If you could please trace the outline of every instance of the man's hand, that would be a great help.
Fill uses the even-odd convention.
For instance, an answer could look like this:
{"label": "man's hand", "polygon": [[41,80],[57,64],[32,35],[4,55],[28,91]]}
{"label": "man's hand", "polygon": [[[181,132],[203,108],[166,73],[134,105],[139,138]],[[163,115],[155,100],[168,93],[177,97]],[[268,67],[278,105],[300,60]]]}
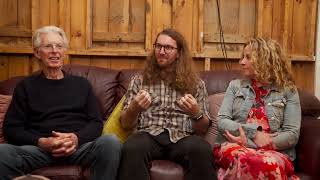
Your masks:
{"label": "man's hand", "polygon": [[76,151],[76,149],[78,146],[78,137],[73,133],[65,133],[57,132],[53,131],[52,133],[53,137],[60,139],[63,139],[64,141],[60,147],[53,150],[52,152],[52,156],[57,157],[68,156],[72,154]]}
{"label": "man's hand", "polygon": [[196,99],[190,94],[186,94],[178,101],[177,102],[178,104],[181,109],[186,113],[193,117],[197,115],[198,114],[200,110]]}
{"label": "man's hand", "polygon": [[51,156],[57,157],[68,156],[75,152],[77,147],[78,147],[78,137],[73,133],[62,133],[53,131],[52,133],[52,137],[43,138],[39,138],[38,142],[38,146],[46,151],[51,153],[53,155]]}
{"label": "man's hand", "polygon": [[240,135],[239,136],[235,136],[231,134],[228,130],[226,130],[224,135],[228,140],[229,142],[236,143],[242,146],[247,146],[247,138],[244,131],[242,127],[240,125],[239,130]]}
{"label": "man's hand", "polygon": [[52,153],[52,151],[58,148],[60,148],[65,141],[66,140],[58,138],[50,137],[45,138],[43,137],[38,139],[38,146],[44,150],[48,152]]}
{"label": "man's hand", "polygon": [[146,91],[144,90],[140,90],[136,96],[135,97],[133,101],[134,101],[134,104],[137,104],[139,107],[139,109],[143,109],[144,110],[148,109],[151,103],[151,98],[150,94]]}

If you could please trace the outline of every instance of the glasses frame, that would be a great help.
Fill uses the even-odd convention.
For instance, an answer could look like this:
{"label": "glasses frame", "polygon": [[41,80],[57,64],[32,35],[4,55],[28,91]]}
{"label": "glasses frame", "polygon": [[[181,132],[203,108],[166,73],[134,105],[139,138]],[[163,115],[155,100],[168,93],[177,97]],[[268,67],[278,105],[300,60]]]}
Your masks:
{"label": "glasses frame", "polygon": [[40,45],[39,48],[41,48],[45,51],[50,52],[48,51],[53,51],[54,49],[58,51],[61,51],[66,49],[66,46],[63,44],[48,44],[44,45]]}
{"label": "glasses frame", "polygon": [[156,44],[153,44],[154,50],[160,52],[163,47],[165,53],[168,54],[172,53],[175,49],[178,50],[176,49],[180,49],[179,48],[171,46],[172,45],[163,45],[158,43],[154,43]]}

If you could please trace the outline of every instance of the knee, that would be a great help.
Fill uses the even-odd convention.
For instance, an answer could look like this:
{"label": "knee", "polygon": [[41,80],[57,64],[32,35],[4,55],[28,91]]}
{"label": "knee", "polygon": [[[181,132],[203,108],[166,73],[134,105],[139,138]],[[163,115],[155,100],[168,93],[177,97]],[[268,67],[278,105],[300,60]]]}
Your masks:
{"label": "knee", "polygon": [[189,155],[194,155],[198,157],[200,156],[204,156],[208,157],[212,155],[213,152],[212,152],[210,144],[205,141],[206,140],[200,139],[195,141],[194,141],[188,148]]}
{"label": "knee", "polygon": [[122,151],[125,153],[131,153],[129,154],[133,153],[138,154],[136,153],[142,154],[146,151],[147,151],[148,147],[147,149],[148,144],[141,139],[130,140],[130,139],[128,140],[124,143]]}
{"label": "knee", "polygon": [[109,153],[114,154],[120,154],[121,152],[122,145],[118,138],[114,135],[104,135],[97,138],[97,140],[95,142],[96,149],[101,152],[102,155],[109,154]]}
{"label": "knee", "polygon": [[16,157],[18,156],[13,154],[15,153],[13,152],[16,152],[12,149],[12,145],[8,144],[0,144],[0,162],[6,161],[7,160],[11,157],[15,158]]}

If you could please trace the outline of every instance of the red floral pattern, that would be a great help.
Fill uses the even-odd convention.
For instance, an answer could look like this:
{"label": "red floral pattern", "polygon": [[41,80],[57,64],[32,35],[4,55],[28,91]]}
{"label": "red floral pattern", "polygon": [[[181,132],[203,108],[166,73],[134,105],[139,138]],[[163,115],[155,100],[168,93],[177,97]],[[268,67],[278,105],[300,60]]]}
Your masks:
{"label": "red floral pattern", "polygon": [[[226,142],[213,148],[213,152],[215,159],[214,163],[218,170],[218,180],[227,179],[261,179],[276,180],[280,179],[282,180],[293,179],[291,180],[300,179],[294,173],[294,169],[293,164],[290,160],[286,155],[271,149],[255,149],[249,148],[239,145],[235,143]],[[247,119],[247,123],[255,123],[260,125],[265,132],[270,132],[270,128],[267,117],[265,112],[264,103],[262,97],[268,94],[268,90],[258,87],[255,80],[252,81],[252,86],[256,94],[255,101],[250,111]]]}

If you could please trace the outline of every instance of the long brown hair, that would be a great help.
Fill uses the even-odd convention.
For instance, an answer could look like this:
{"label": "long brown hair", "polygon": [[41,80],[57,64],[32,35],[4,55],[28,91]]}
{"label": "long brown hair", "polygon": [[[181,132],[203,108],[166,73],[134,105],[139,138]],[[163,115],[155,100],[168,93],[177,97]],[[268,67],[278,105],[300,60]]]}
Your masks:
{"label": "long brown hair", "polygon": [[274,83],[278,86],[283,89],[290,88],[288,89],[293,89],[295,85],[294,84],[292,73],[288,63],[288,59],[281,47],[279,43],[274,40],[270,39],[257,38],[253,38],[248,41],[245,45],[251,47],[252,51],[252,60],[257,80],[263,82],[267,82]]}
{"label": "long brown hair", "polygon": [[157,35],[155,42],[156,44],[159,35],[166,35],[170,37],[176,41],[179,56],[176,61],[172,65],[172,72],[164,74],[169,77],[164,79],[163,76],[161,67],[158,65],[155,54],[154,48],[151,53],[148,57],[146,63],[143,73],[143,84],[155,84],[161,80],[165,80],[171,87],[182,93],[189,93],[194,94],[196,91],[199,79],[199,77],[195,71],[193,65],[193,60],[189,49],[186,41],[180,33],[173,29],[169,28],[170,29],[165,29]]}

